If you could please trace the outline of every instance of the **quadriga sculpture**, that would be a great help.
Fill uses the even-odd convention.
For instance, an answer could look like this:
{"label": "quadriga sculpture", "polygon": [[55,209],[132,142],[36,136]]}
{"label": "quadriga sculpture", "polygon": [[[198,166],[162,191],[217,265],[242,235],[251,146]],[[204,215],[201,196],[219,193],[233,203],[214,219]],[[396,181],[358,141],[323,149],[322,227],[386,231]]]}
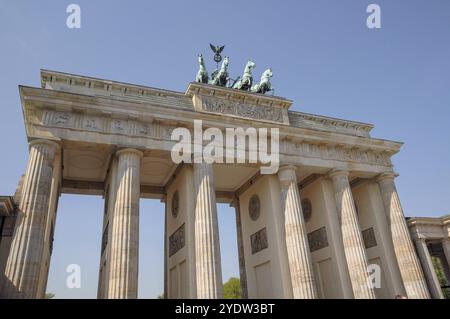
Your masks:
{"label": "quadriga sculpture", "polygon": [[273,90],[270,81],[270,77],[274,76],[273,75],[271,68],[270,68],[263,72],[263,73],[261,77],[260,82],[256,84],[251,87],[251,92],[264,94],[269,91]]}
{"label": "quadriga sculpture", "polygon": [[196,82],[204,83],[208,83],[208,79],[209,79],[204,62],[204,60],[202,55],[201,53],[198,57],[199,69],[197,73],[196,80]]}
{"label": "quadriga sculpture", "polygon": [[222,65],[220,69],[215,71],[211,74],[211,78],[212,78],[209,84],[217,85],[220,86],[225,87],[228,81],[229,77],[228,71],[227,71],[229,63],[229,59],[230,58],[226,57],[223,60]]}
{"label": "quadriga sculpture", "polygon": [[252,73],[253,69],[257,66],[256,65],[253,61],[248,61],[245,67],[243,76],[234,83],[233,87],[234,89],[247,90],[247,91],[251,88],[253,80]]}

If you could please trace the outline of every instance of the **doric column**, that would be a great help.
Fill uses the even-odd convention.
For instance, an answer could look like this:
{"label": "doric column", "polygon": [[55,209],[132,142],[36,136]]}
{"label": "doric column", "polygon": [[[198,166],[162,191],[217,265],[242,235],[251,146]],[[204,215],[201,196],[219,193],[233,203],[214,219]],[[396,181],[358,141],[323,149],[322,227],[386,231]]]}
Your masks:
{"label": "doric column", "polygon": [[281,189],[281,195],[284,219],[285,233],[286,242],[289,265],[293,290],[293,295],[295,299],[310,299],[317,298],[317,294],[313,272],[311,259],[306,230],[297,183],[295,166],[286,166],[279,169],[278,173]]}
{"label": "doric column", "polygon": [[55,156],[60,147],[57,143],[47,140],[33,140],[30,144],[28,164],[23,184],[22,192],[14,234],[7,262],[2,292],[4,298],[43,298],[39,294],[39,276],[43,265],[44,245],[47,221],[50,202],[50,195],[53,177],[60,167],[55,167]]}
{"label": "doric column", "polygon": [[365,186],[367,190],[371,204],[373,217],[375,221],[375,225],[378,229],[379,235],[378,241],[385,257],[385,268],[382,269],[392,286],[392,297],[401,295],[402,296],[406,296],[406,292],[401,275],[390,234],[390,228],[387,222],[386,214],[384,212],[383,204],[379,190],[378,184],[376,182],[368,181]]}
{"label": "doric column", "polygon": [[46,231],[44,241],[44,252],[42,262],[38,292],[39,298],[44,298],[46,293],[49,271],[53,246],[54,232],[56,224],[57,208],[60,195],[62,158],[61,152],[56,152],[54,162],[54,166],[53,175],[49,198],[49,209],[47,214]]}
{"label": "doric column", "polygon": [[222,281],[219,236],[215,192],[213,176],[213,169],[212,165],[202,162],[193,164],[194,175],[195,199],[195,219],[194,223],[195,235],[196,275],[197,298],[202,299],[221,299],[223,290]]}
{"label": "doric column", "polygon": [[239,266],[240,274],[241,296],[242,299],[248,299],[248,292],[245,261],[244,246],[242,228],[241,216],[240,211],[240,202],[237,197],[231,204],[235,209],[236,221],[236,228],[237,238],[238,250]]}
{"label": "doric column", "polygon": [[358,299],[373,299],[375,296],[373,289],[369,287],[368,264],[355,206],[351,190],[348,179],[348,172],[341,170],[334,170],[328,175],[332,180],[335,193],[337,208],[340,219],[341,230],[343,238],[344,250],[353,290],[354,297]]}
{"label": "doric column", "polygon": [[108,290],[108,298],[120,299],[129,298],[137,298],[138,288],[138,270],[139,210],[140,188],[140,164],[143,152],[133,149],[123,149],[116,153],[118,159],[115,203],[112,217],[111,250],[110,264]]}
{"label": "doric column", "polygon": [[103,240],[107,241],[103,252],[100,256],[100,270],[103,265],[102,277],[99,277],[99,283],[100,289],[98,292],[98,298],[103,299],[108,298],[109,284],[109,277],[111,266],[111,251],[113,220],[117,187],[117,177],[118,162],[117,157],[113,156],[108,170],[109,178],[106,190],[105,201],[106,211],[107,227],[104,225],[103,231],[107,230],[107,234],[102,234],[105,236],[102,240],[102,248],[104,243]]}
{"label": "doric column", "polygon": [[430,297],[422,270],[411,240],[408,228],[402,209],[397,191],[394,182],[395,175],[392,173],[385,173],[378,177],[377,181],[379,185],[380,190],[388,223],[390,227],[390,231],[397,260],[403,281],[408,297],[414,299],[425,299]]}
{"label": "doric column", "polygon": [[168,268],[167,270],[168,264],[168,250],[167,229],[168,215],[168,211],[167,192],[164,196],[164,208],[165,206],[164,215],[164,295],[163,293],[164,299],[168,299]]}
{"label": "doric column", "polygon": [[428,285],[432,298],[437,299],[443,299],[443,295],[438,278],[437,278],[431,258],[427,245],[425,238],[415,238],[415,242],[418,254],[422,263],[423,268]]}
{"label": "doric column", "polygon": [[[448,238],[444,238],[441,243],[442,243],[443,250],[444,254],[445,260],[447,264],[445,268],[448,271],[450,268],[450,238],[446,237]],[[450,281],[450,276],[448,276],[448,281]]]}

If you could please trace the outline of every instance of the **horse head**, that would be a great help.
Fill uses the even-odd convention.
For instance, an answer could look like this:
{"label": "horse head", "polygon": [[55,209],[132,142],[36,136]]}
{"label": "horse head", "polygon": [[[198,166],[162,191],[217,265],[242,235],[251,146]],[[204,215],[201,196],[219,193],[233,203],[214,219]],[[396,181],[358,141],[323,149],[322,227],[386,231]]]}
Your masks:
{"label": "horse head", "polygon": [[225,69],[228,67],[229,63],[229,59],[228,57],[224,57],[222,65],[222,68]]}
{"label": "horse head", "polygon": [[199,54],[198,57],[198,61],[200,65],[204,65],[204,60],[202,54]]}
{"label": "horse head", "polygon": [[268,79],[273,76],[273,74],[271,68],[270,68],[266,70],[265,70],[262,75],[261,78],[261,80],[266,79]]}
{"label": "horse head", "polygon": [[252,71],[256,66],[256,65],[253,61],[249,60],[246,65],[244,73],[251,73]]}

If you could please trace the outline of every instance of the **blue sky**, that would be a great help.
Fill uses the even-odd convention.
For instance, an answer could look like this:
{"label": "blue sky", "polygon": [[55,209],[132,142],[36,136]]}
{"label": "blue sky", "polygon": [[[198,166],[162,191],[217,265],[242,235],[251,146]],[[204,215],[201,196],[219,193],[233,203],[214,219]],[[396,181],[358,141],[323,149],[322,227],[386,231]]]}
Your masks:
{"label": "blue sky", "polygon": [[[293,110],[371,123],[375,125],[371,136],[405,142],[401,152],[394,157],[394,164],[400,176],[396,181],[406,216],[438,216],[450,213],[450,0],[418,1],[351,1],[220,1],[10,1],[0,0],[0,134],[1,138],[0,167],[0,195],[12,194],[19,177],[26,167],[27,145],[17,85],[40,86],[39,70],[43,68],[181,91],[196,77],[198,52],[204,54],[209,70],[214,69],[208,43],[227,45],[223,53],[231,58],[230,71],[233,76],[240,74],[248,58],[255,60],[257,78],[266,67],[272,67],[274,74],[272,81],[276,94],[294,100]],[[48,290],[63,298],[85,297],[92,298],[96,296],[103,204],[101,197],[63,195],[60,200]],[[157,201],[141,200],[140,258],[140,297],[153,298],[163,291],[163,205]],[[219,215],[223,271],[225,279],[238,274],[233,210],[220,204]],[[65,288],[65,266],[76,262],[82,266],[82,289]],[[366,28],[366,8],[371,2],[381,6],[382,28],[377,30]],[[67,29],[66,24],[66,8],[71,2],[81,6],[81,29]]]}

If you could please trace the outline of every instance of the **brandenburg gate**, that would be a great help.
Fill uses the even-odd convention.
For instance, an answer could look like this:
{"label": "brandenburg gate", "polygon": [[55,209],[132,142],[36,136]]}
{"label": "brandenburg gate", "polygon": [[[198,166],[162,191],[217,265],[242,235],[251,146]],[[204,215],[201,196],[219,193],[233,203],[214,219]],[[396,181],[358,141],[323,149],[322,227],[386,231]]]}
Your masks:
{"label": "brandenburg gate", "polygon": [[[13,228],[3,266],[1,296],[5,298],[43,298],[45,294],[59,197],[63,193],[103,196],[105,204],[102,236],[98,291],[98,298],[137,298],[138,285],[139,219],[139,198],[156,198],[165,202],[165,283],[165,298],[222,298],[221,256],[216,203],[228,203],[235,208],[242,298],[392,298],[398,294],[414,298],[431,298],[423,272],[411,240],[394,181],[395,177],[391,157],[399,151],[402,143],[370,137],[373,125],[288,110],[293,101],[272,95],[205,83],[201,80],[190,83],[184,93],[44,70],[41,74],[41,88],[19,86],[29,150],[28,165],[13,200],[18,207]],[[279,128],[279,169],[271,174],[261,174],[262,163],[237,162],[233,163],[173,162],[171,152],[176,142],[171,137],[175,129],[184,128],[193,133],[195,120],[202,120],[203,129],[216,128],[225,134],[226,128]],[[380,276],[380,287],[370,286],[371,268]]]}

